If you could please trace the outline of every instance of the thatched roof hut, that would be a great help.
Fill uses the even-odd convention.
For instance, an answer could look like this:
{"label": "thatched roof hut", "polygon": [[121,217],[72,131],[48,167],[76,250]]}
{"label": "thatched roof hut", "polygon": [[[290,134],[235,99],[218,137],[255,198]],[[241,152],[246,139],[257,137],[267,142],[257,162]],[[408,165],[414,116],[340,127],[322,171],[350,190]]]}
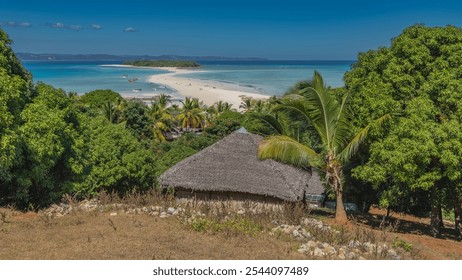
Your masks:
{"label": "thatched roof hut", "polygon": [[271,160],[258,160],[257,155],[257,149],[262,137],[258,135],[252,134],[242,128],[212,145],[178,163],[161,175],[159,181],[162,188],[173,187],[176,192],[188,193],[196,196],[200,193],[202,198],[252,199],[257,197],[271,200],[298,201],[304,200],[306,194],[318,195],[323,193],[324,189],[317,173],[303,170]]}

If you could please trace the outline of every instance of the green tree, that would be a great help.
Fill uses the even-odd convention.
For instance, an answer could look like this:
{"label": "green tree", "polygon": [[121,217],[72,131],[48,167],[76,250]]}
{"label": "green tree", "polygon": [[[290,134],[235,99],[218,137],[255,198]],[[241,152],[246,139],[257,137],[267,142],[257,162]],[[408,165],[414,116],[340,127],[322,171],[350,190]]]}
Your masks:
{"label": "green tree", "polygon": [[276,106],[279,110],[286,113],[288,117],[296,122],[302,119],[315,131],[322,145],[318,151],[291,137],[285,135],[271,136],[265,139],[260,143],[258,152],[259,158],[264,159],[270,158],[303,168],[314,167],[324,173],[327,183],[335,193],[337,203],[335,220],[340,224],[348,222],[343,202],[343,167],[357,150],[360,143],[364,140],[372,126],[381,124],[388,116],[383,116],[367,126],[356,135],[352,135],[351,115],[349,104],[349,94],[345,94],[342,98],[331,93],[324,83],[320,74],[316,71],[309,87],[296,94],[288,95],[282,104]]}
{"label": "green tree", "polygon": [[[460,194],[462,179],[460,172],[461,155],[458,142],[462,140],[462,105],[462,29],[452,26],[430,28],[419,24],[404,30],[399,36],[392,40],[391,46],[360,54],[357,61],[345,76],[346,87],[352,92],[353,119],[355,126],[360,127],[386,112],[392,112],[396,117],[388,123],[384,133],[371,135],[368,147],[361,155],[360,166],[352,170],[355,177],[371,184],[377,189],[385,206],[398,207],[413,204],[417,193],[425,193],[431,212],[431,223],[435,237],[440,234],[441,217],[439,213],[444,203],[460,210],[461,196],[450,202],[444,200],[447,193]],[[390,191],[401,199],[388,199]],[[426,208],[421,199],[419,208]]]}
{"label": "green tree", "polygon": [[155,102],[159,104],[162,109],[166,109],[172,102],[172,96],[161,93],[161,94],[157,96],[154,98]]}
{"label": "green tree", "polygon": [[75,185],[75,191],[82,196],[94,195],[101,191],[114,192],[123,194],[134,189],[138,191],[143,191],[155,186],[155,157],[152,151],[144,147],[130,131],[125,128],[123,123],[117,124],[113,124],[101,117],[88,119],[89,125],[86,133],[89,135],[88,146],[88,152],[89,168],[83,181]]}
{"label": "green tree", "polygon": [[209,124],[205,130],[206,133],[219,136],[219,137],[223,137],[229,134],[238,129],[242,126],[243,120],[243,116],[239,112],[231,111],[227,111],[220,114],[215,121]]}
{"label": "green tree", "polygon": [[153,102],[150,107],[148,112],[150,119],[151,117],[153,134],[155,141],[161,142],[166,141],[165,135],[172,127],[175,120],[169,109],[165,107],[167,103],[160,101],[158,102]]}
{"label": "green tree", "polygon": [[234,110],[232,108],[232,104],[220,100],[220,101],[217,102],[212,106],[216,108],[216,110],[219,114],[225,112]]}
{"label": "green tree", "polygon": [[73,104],[65,93],[43,84],[33,87],[31,74],[23,67],[10,47],[11,41],[5,33],[0,28],[0,204],[12,204],[24,209],[30,205],[39,206],[45,206],[59,199],[61,195],[71,189],[73,182],[79,178],[83,171],[85,163],[83,155],[85,142],[81,135],[81,126],[78,112],[73,108]]}
{"label": "green tree", "polygon": [[21,159],[23,151],[20,133],[18,130],[22,122],[20,116],[23,109],[31,100],[34,95],[32,88],[31,75],[25,69],[15,55],[10,46],[12,42],[4,31],[0,27],[0,189],[6,188],[8,182],[12,180],[12,172],[19,163]]}
{"label": "green tree", "polygon": [[190,98],[186,97],[184,102],[182,100],[183,107],[180,113],[177,117],[177,119],[180,123],[180,126],[184,128],[186,131],[190,131],[193,128],[201,128],[204,126],[204,122],[206,118],[204,111],[201,106],[199,99],[195,98]]}
{"label": "green tree", "polygon": [[[243,96],[242,101],[239,107],[241,110],[242,108],[245,113],[252,112],[264,112],[270,110],[271,110],[272,106],[278,104],[280,101],[280,97],[274,96],[271,97],[265,100],[263,99],[255,99],[251,97]],[[306,85],[307,84],[305,83],[299,82],[296,87],[288,91],[285,95],[293,94],[298,92],[303,88],[302,85]]]}
{"label": "green tree", "polygon": [[[31,86],[32,76],[23,66],[14,53],[10,46],[13,43],[6,33],[0,28],[0,69],[4,70],[6,75],[13,77],[17,76],[22,80],[27,82],[29,86]],[[25,95],[28,92],[24,92]]]}
{"label": "green tree", "polygon": [[240,106],[239,104],[239,109],[241,109],[245,112],[252,110],[253,104],[254,99],[252,97],[244,96],[240,99],[242,99]]}
{"label": "green tree", "polygon": [[196,150],[195,150],[190,147],[183,145],[175,145],[162,155],[157,162],[156,169],[156,174],[159,176],[170,168],[177,163],[186,158],[196,153],[198,151]]}
{"label": "green tree", "polygon": [[125,107],[125,102],[119,93],[115,92],[111,90],[95,90],[82,95],[79,99],[80,103],[83,104],[82,111],[84,111],[91,115],[96,116],[102,113],[110,122],[117,123],[121,121],[122,117],[122,113]]}
{"label": "green tree", "polygon": [[107,89],[108,90],[97,90],[91,91],[81,96],[80,99],[81,102],[95,108],[100,108],[109,101],[113,103],[115,103],[120,100],[124,100],[123,99],[120,94],[111,90]]}
{"label": "green tree", "polygon": [[158,157],[156,168],[156,173],[158,176],[180,161],[205,148],[211,145],[216,142],[219,138],[213,135],[205,133],[199,135],[192,133],[185,133],[179,138],[175,141],[171,142],[165,142],[159,143],[155,146],[156,154]]}
{"label": "green tree", "polygon": [[231,104],[227,102],[220,101],[216,102],[205,110],[206,114],[205,114],[207,127],[209,125],[213,125],[217,120],[222,113],[234,111],[236,111],[232,109],[232,104]]}
{"label": "green tree", "polygon": [[114,122],[116,113],[116,108],[114,104],[111,101],[107,100],[102,106],[103,113],[107,120],[112,123]]}
{"label": "green tree", "polygon": [[151,122],[148,113],[149,108],[141,101],[133,100],[135,101],[128,101],[125,109],[123,112],[123,118],[125,121],[125,127],[129,130],[140,140],[149,140],[153,138],[153,133],[151,127]]}
{"label": "green tree", "polygon": [[[275,105],[284,103],[280,101],[276,102],[251,99],[252,107],[244,113],[244,125],[248,131],[259,134],[268,136],[269,135],[285,135],[296,139],[300,139],[299,131],[300,131],[299,127],[304,125],[300,121],[288,120],[284,113],[280,113],[280,108]],[[289,95],[294,93],[287,93],[284,95]]]}
{"label": "green tree", "polygon": [[20,207],[26,207],[30,205],[45,206],[60,199],[63,194],[72,191],[74,182],[78,181],[83,174],[87,163],[85,156],[86,146],[86,139],[82,132],[81,117],[78,111],[73,106],[73,102],[63,91],[44,84],[38,84],[35,89],[37,96],[24,109],[20,115],[22,123],[18,130],[21,141],[22,152],[10,179],[6,185],[6,200]]}

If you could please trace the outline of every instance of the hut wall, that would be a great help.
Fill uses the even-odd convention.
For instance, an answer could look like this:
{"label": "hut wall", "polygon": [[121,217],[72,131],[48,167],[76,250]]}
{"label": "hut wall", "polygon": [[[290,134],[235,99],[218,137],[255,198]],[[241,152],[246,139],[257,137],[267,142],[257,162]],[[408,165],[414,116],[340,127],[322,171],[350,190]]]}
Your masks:
{"label": "hut wall", "polygon": [[177,198],[191,199],[192,198],[200,200],[224,200],[247,201],[249,200],[257,202],[274,203],[282,202],[282,200],[277,198],[261,195],[251,194],[236,192],[227,192],[205,191],[195,191],[180,189],[179,191],[178,189],[174,191]]}

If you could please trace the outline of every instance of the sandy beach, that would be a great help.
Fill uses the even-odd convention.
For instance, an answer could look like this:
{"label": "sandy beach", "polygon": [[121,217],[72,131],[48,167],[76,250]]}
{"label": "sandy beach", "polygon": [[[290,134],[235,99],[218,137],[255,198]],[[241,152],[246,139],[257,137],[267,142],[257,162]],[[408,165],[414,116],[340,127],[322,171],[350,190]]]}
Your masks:
{"label": "sandy beach", "polygon": [[177,91],[182,96],[187,97],[198,98],[207,105],[210,106],[219,101],[223,101],[232,104],[234,109],[239,109],[243,96],[246,96],[258,99],[268,99],[267,95],[260,94],[253,92],[248,88],[237,85],[232,85],[216,81],[193,79],[194,78],[179,77],[176,75],[181,74],[195,73],[201,71],[200,70],[173,68],[155,68],[158,69],[167,70],[171,72],[169,73],[157,75],[153,75],[149,78],[149,82],[165,85]]}

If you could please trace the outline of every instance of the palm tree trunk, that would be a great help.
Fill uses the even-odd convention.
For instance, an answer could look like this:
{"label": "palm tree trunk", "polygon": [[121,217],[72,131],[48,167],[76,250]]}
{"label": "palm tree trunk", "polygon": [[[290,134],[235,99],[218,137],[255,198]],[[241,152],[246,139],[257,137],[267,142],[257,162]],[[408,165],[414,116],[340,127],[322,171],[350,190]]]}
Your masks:
{"label": "palm tree trunk", "polygon": [[345,208],[343,202],[343,193],[342,170],[342,166],[336,162],[333,158],[332,154],[329,154],[326,158],[327,167],[326,170],[326,180],[332,187],[335,192],[336,196],[336,207],[335,222],[338,224],[347,224],[348,220]]}
{"label": "palm tree trunk", "polygon": [[347,224],[348,222],[348,220],[346,212],[344,207],[343,198],[343,188],[339,188],[336,192],[336,207],[335,222],[338,224]]}

